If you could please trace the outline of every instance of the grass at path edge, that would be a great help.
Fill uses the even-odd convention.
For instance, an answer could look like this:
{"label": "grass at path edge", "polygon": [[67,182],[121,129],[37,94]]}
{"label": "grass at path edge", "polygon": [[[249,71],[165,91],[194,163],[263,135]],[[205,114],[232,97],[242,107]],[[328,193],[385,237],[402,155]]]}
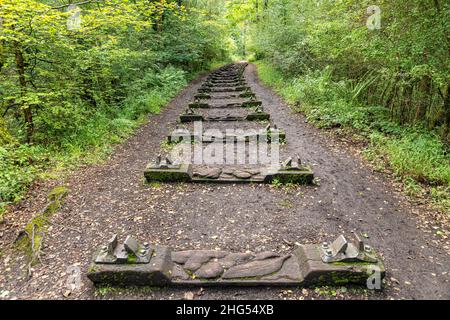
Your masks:
{"label": "grass at path edge", "polygon": [[255,61],[258,68],[258,75],[262,82],[271,87],[284,98],[293,110],[304,113],[308,120],[320,128],[337,129],[357,136],[368,142],[368,146],[364,151],[365,157],[369,160],[379,169],[390,168],[397,180],[401,181],[405,192],[411,196],[424,196],[430,199],[438,209],[450,214],[450,157],[438,135],[424,129],[419,126],[411,127],[404,127],[390,120],[387,109],[377,106],[366,106],[353,99],[351,90],[343,83],[333,82],[328,71],[319,72],[292,79],[287,79],[266,61]]}
{"label": "grass at path edge", "polygon": [[[179,73],[173,76],[170,83],[163,88],[157,88],[153,90],[143,92],[137,91],[131,96],[123,101],[120,108],[111,108],[96,113],[80,126],[76,133],[61,137],[58,145],[22,144],[13,141],[7,144],[0,145],[0,223],[5,212],[23,199],[32,184],[38,180],[53,179],[60,178],[84,164],[100,163],[111,153],[115,146],[121,143],[134,133],[140,126],[147,122],[149,114],[158,114],[167,103],[187,86],[189,82],[205,71],[201,71],[194,74]],[[227,62],[213,62],[210,67],[210,71]]]}

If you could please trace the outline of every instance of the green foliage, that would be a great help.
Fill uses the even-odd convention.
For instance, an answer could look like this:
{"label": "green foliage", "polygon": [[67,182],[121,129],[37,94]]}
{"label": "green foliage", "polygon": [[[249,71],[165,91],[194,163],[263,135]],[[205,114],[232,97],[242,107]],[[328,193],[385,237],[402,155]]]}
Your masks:
{"label": "green foliage", "polygon": [[334,128],[338,127],[354,129],[367,138],[370,143],[369,148],[366,152],[367,157],[372,160],[379,169],[383,169],[386,164],[391,167],[395,175],[405,182],[406,191],[411,194],[420,194],[420,184],[430,186],[432,198],[444,208],[450,210],[450,160],[444,144],[437,135],[419,127],[410,128],[402,126],[391,120],[385,108],[377,106],[365,106],[353,98],[353,91],[347,86],[330,80],[330,74],[328,70],[313,73],[291,79],[284,79],[282,73],[269,64],[262,62],[258,62],[259,77],[265,82],[273,87],[298,111],[304,112],[308,120],[323,128]]}
{"label": "green foliage", "polygon": [[2,117],[0,117],[0,146],[8,144],[13,142],[13,140],[11,136],[6,127],[5,121],[4,121]]}
{"label": "green foliage", "polygon": [[[66,2],[30,0],[1,0],[0,11],[2,21],[0,37],[0,114],[4,115],[0,120],[0,207],[19,201],[34,180],[47,174],[49,170],[97,160],[111,150],[111,144],[122,141],[127,136],[152,113],[157,113],[197,72],[209,68],[210,62],[228,59],[223,47],[226,36],[220,23],[219,12],[210,11],[211,6],[183,1],[161,0],[154,1],[140,0],[131,1],[109,0],[92,3],[82,1],[79,27],[70,23],[75,11],[69,11]],[[181,4],[190,4],[187,8]]]}
{"label": "green foliage", "polygon": [[11,145],[0,147],[0,202],[13,201],[19,200],[21,195],[31,183],[38,172],[48,164],[48,155],[43,147],[39,146],[33,146],[23,145],[19,146]]}
{"label": "green foliage", "polygon": [[[246,1],[232,1],[238,8],[242,2],[247,4],[242,10],[250,12],[242,19],[242,13],[233,15],[234,19],[246,21],[248,37],[247,45],[252,50],[255,57],[268,61],[287,78],[312,75],[312,81],[323,80],[319,85],[332,85],[341,88],[355,100],[365,105],[376,105],[385,108],[390,117],[402,124],[411,123],[424,125],[439,132],[444,142],[449,140],[450,111],[449,66],[450,57],[448,32],[450,19],[450,8],[448,2],[419,0],[409,1],[407,5],[398,1],[379,1],[375,4],[381,9],[381,29],[370,30],[366,25],[373,13],[368,13],[368,8],[375,3],[364,0],[317,1],[311,0],[281,0],[259,1],[248,0]],[[316,94],[321,93],[321,88],[317,88]],[[251,6],[247,5],[261,3]]]}
{"label": "green foliage", "polygon": [[401,176],[414,178],[417,181],[425,184],[437,186],[442,185],[450,188],[450,162],[448,156],[444,151],[444,147],[437,137],[425,132],[415,131],[404,129],[403,135],[395,139],[386,136],[376,132],[372,133],[370,137],[373,145],[384,151],[396,174]]}
{"label": "green foliage", "polygon": [[20,239],[16,244],[18,247],[23,249],[26,253],[30,255],[30,265],[33,265],[39,257],[40,249],[42,245],[42,237],[48,226],[48,219],[56,212],[60,209],[69,191],[66,186],[59,186],[52,189],[48,195],[48,201],[44,210],[34,215],[32,219],[27,224],[24,229],[26,236]]}

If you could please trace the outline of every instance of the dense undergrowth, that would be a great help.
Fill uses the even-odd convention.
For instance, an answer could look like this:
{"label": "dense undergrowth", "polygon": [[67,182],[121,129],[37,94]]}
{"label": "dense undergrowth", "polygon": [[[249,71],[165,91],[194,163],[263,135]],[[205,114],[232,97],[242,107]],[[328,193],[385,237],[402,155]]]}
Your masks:
{"label": "dense undergrowth", "polygon": [[114,0],[81,2],[78,8],[70,7],[65,1],[53,0],[3,0],[0,6],[2,20],[0,40],[0,215],[9,206],[21,200],[34,181],[41,178],[51,178],[81,164],[98,161],[111,151],[114,144],[122,141],[147,119],[148,115],[156,113],[194,77],[201,71],[210,69],[213,61],[228,60],[226,51],[222,46],[224,34],[218,22],[220,18],[211,11],[207,16],[203,7],[184,1],[161,0],[149,2],[145,0],[128,1]]}
{"label": "dense undergrowth", "polygon": [[450,117],[449,52],[448,48],[449,4],[444,1],[411,0],[406,7],[402,2],[380,0],[375,7],[370,0],[225,0],[209,1],[187,0],[122,0],[82,1],[76,9],[63,0],[1,0],[0,49],[0,211],[22,199],[31,184],[38,178],[51,176],[67,168],[100,159],[111,150],[112,145],[130,135],[150,114],[158,112],[195,74],[210,67],[211,62],[253,57],[258,61],[261,78],[276,89],[296,110],[304,112],[310,121],[323,128],[340,128],[364,137],[369,144],[365,154],[379,169],[390,168],[411,195],[428,192],[435,203],[446,210],[450,208],[450,166],[449,145]]}
{"label": "dense undergrowth", "polygon": [[[54,177],[61,169],[66,169],[88,163],[99,161],[112,150],[113,145],[122,141],[127,137],[141,124],[145,122],[149,114],[159,113],[162,107],[184,87],[193,76],[178,69],[169,68],[160,75],[163,77],[159,87],[145,91],[146,84],[145,77],[133,86],[133,95],[124,100],[120,108],[112,108],[101,110],[87,116],[76,130],[61,135],[57,145],[27,144],[21,144],[13,143],[0,146],[0,197],[2,201],[0,205],[0,211],[7,205],[21,200],[31,184],[38,178]],[[154,77],[151,73],[148,77]]]}
{"label": "dense undergrowth", "polygon": [[374,105],[365,105],[354,98],[354,93],[349,85],[345,81],[335,82],[330,78],[331,70],[326,70],[297,77],[288,77],[265,61],[257,61],[259,76],[262,81],[275,88],[296,111],[303,112],[309,120],[321,128],[338,128],[347,129],[367,139],[369,145],[365,151],[365,155],[380,169],[390,167],[397,178],[404,182],[405,190],[412,195],[419,195],[425,186],[429,191],[431,197],[437,205],[445,210],[450,211],[450,166],[449,157],[445,147],[438,134],[429,131],[419,126],[403,126],[392,120],[386,108]]}
{"label": "dense undergrowth", "polygon": [[242,55],[259,62],[261,79],[275,87],[296,110],[304,112],[310,121],[323,128],[335,128],[362,136],[370,144],[364,154],[380,169],[388,168],[404,183],[406,191],[411,194],[429,193],[434,202],[446,210],[450,210],[450,129],[449,24],[450,4],[445,1],[412,0],[407,2],[380,0],[375,3],[369,0],[264,0],[229,0],[227,16],[243,35],[238,47]]}

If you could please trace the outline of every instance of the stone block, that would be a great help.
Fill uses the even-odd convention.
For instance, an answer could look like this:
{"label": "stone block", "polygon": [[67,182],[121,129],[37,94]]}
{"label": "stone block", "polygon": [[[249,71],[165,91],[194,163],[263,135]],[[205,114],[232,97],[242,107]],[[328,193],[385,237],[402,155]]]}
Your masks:
{"label": "stone block", "polygon": [[239,96],[239,97],[244,98],[256,98],[256,95],[254,93],[250,92],[243,92],[245,93],[241,93]]}
{"label": "stone block", "polygon": [[301,275],[304,280],[303,285],[305,286],[328,285],[335,285],[337,286],[349,284],[355,284],[364,285],[367,283],[367,279],[372,276],[374,270],[378,270],[380,273],[380,279],[384,278],[385,274],[385,269],[383,263],[379,259],[377,263],[361,262],[342,262],[326,263],[322,261],[319,245],[301,245],[294,249],[293,255],[297,257],[299,263]]}
{"label": "stone block", "polygon": [[247,115],[246,118],[247,121],[266,121],[270,120],[270,114],[263,112],[255,112],[257,113],[252,113]]}
{"label": "stone block", "polygon": [[242,103],[242,107],[247,108],[253,108],[262,106],[262,101],[247,101]]}
{"label": "stone block", "polygon": [[301,170],[283,170],[269,171],[265,179],[265,183],[271,183],[275,180],[282,183],[305,184],[312,184],[314,177],[314,173],[309,167],[305,167]]}
{"label": "stone block", "polygon": [[210,95],[206,93],[199,93],[195,95],[195,99],[211,99],[211,95]]}
{"label": "stone block", "polygon": [[204,103],[194,102],[196,103],[191,103],[189,104],[189,108],[196,109],[207,108],[211,108],[211,107],[208,103]]}
{"label": "stone block", "polygon": [[182,164],[177,168],[161,168],[161,169],[149,167],[144,173],[145,178],[147,183],[156,182],[190,182],[192,177],[192,164]]}
{"label": "stone block", "polygon": [[153,250],[153,254],[149,262],[145,264],[100,264],[93,262],[89,268],[87,276],[94,284],[129,286],[165,286],[171,283],[173,264],[171,257],[171,250],[166,247],[156,246],[151,246],[151,250]]}
{"label": "stone block", "polygon": [[[192,250],[173,252],[166,247],[143,245],[152,252],[150,261],[143,263],[137,263],[132,261],[118,262],[113,263],[94,260],[88,271],[88,278],[96,284],[139,286],[165,286],[169,285],[184,286],[314,286],[332,285],[339,286],[350,284],[367,285],[368,281],[377,276],[380,284],[385,274],[384,265],[374,251],[371,251],[377,262],[355,261],[323,262],[321,250],[329,245],[325,243],[321,245],[298,245],[291,254],[283,255],[273,252],[249,253],[231,253],[226,251],[208,250]],[[131,237],[124,241],[129,251],[136,252],[140,246]],[[343,243],[342,236],[337,239],[337,243]],[[112,239],[109,244],[117,243],[116,239]],[[341,251],[347,256],[352,252]],[[99,250],[104,250],[105,246]]]}
{"label": "stone block", "polygon": [[198,121],[202,121],[204,120],[202,115],[194,114],[184,114],[180,116],[180,122],[182,123],[186,123]]}

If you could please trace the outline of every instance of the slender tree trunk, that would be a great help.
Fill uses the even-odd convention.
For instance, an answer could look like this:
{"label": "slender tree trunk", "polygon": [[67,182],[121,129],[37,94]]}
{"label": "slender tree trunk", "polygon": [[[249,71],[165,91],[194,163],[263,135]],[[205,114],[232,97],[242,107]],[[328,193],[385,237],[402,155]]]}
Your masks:
{"label": "slender tree trunk", "polygon": [[[19,83],[21,88],[22,96],[26,95],[27,87],[27,83],[25,73],[25,63],[20,43],[14,40],[14,48],[16,64],[17,69],[19,77]],[[31,142],[34,131],[33,115],[32,112],[31,107],[27,105],[28,106],[23,106],[23,115],[27,130],[27,142],[29,143]]]}
{"label": "slender tree trunk", "polygon": [[[447,88],[446,93],[444,97],[444,108],[443,110],[445,119],[444,120],[444,128],[442,134],[442,139],[448,147],[450,143],[449,139],[450,127],[450,84],[447,83]],[[448,32],[445,32],[445,40],[447,44],[447,60],[450,55],[450,43],[448,35]],[[439,0],[434,0],[434,4],[437,12],[441,15],[442,9],[441,4]]]}
{"label": "slender tree trunk", "polygon": [[428,97],[432,95],[431,84],[431,79],[428,77],[424,77],[421,81],[419,85],[419,90],[420,96],[417,103],[416,108],[415,118],[414,121],[417,122],[424,122],[425,119],[429,101]]}
{"label": "slender tree trunk", "polygon": [[7,129],[6,123],[5,122],[1,114],[0,115],[0,146],[7,144],[12,142],[13,140]]}
{"label": "slender tree trunk", "polygon": [[256,16],[256,20],[258,23],[260,19],[259,12],[259,0],[255,0],[255,6]]}
{"label": "slender tree trunk", "polygon": [[442,139],[447,146],[450,144],[449,136],[450,130],[450,86],[447,86],[447,90],[446,95],[444,99],[444,117],[445,115],[444,129],[442,133]]}
{"label": "slender tree trunk", "polygon": [[5,45],[5,41],[0,41],[0,71],[1,71],[3,67],[6,62],[6,59],[4,51]]}

